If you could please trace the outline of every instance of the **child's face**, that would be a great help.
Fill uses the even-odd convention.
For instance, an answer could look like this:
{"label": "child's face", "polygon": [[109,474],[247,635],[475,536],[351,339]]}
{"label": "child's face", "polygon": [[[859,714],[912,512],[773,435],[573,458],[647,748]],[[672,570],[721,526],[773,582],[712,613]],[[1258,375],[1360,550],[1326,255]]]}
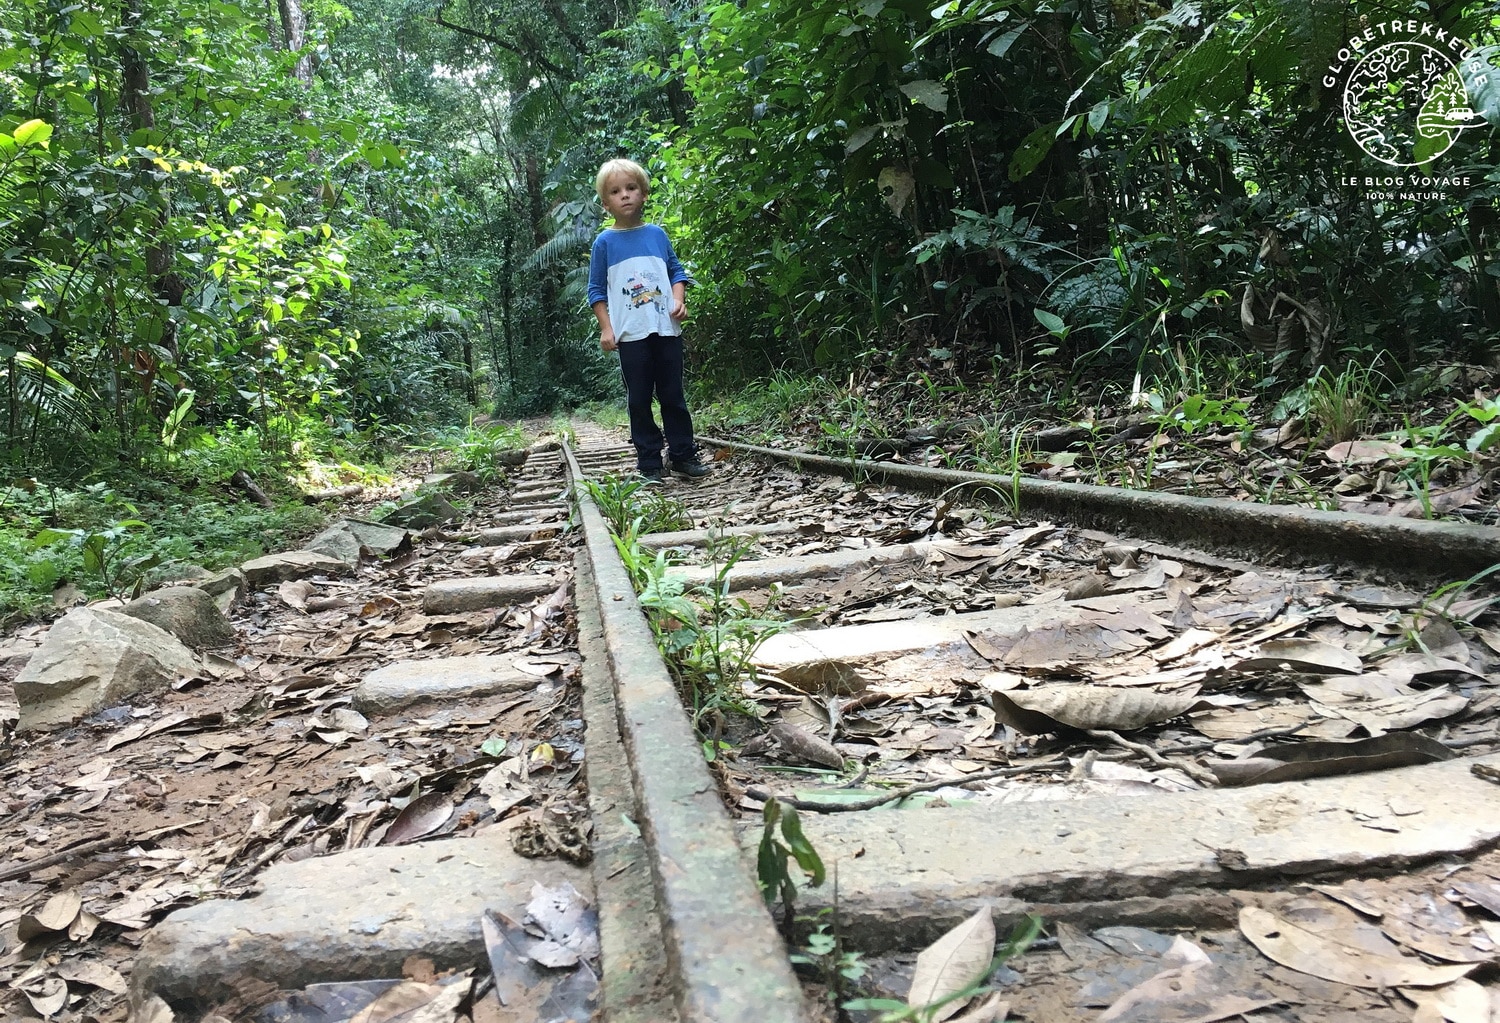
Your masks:
{"label": "child's face", "polygon": [[639,182],[629,175],[617,172],[607,179],[602,198],[606,210],[618,221],[632,222],[640,218],[646,195]]}

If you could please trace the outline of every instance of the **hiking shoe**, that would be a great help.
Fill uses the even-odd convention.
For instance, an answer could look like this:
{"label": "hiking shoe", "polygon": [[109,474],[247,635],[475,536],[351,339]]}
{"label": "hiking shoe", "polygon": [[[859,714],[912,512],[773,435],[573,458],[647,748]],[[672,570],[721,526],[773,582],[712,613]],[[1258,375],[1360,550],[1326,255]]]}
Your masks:
{"label": "hiking shoe", "polygon": [[700,479],[711,474],[711,468],[696,459],[672,463],[671,470],[675,474],[694,479]]}
{"label": "hiking shoe", "polygon": [[640,470],[638,474],[639,481],[647,485],[664,485],[663,471],[659,470]]}

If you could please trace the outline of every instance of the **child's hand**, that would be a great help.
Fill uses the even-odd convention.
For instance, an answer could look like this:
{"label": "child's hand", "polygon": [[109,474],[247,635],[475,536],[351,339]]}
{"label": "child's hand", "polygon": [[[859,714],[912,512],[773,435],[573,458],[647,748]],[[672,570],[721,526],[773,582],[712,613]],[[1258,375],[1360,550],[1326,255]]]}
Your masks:
{"label": "child's hand", "polygon": [[617,343],[614,332],[610,329],[606,329],[601,330],[600,339],[601,349],[606,352],[614,351],[617,347]]}
{"label": "child's hand", "polygon": [[681,299],[675,299],[669,316],[676,321],[681,321],[687,319],[687,311],[685,306],[685,302]]}

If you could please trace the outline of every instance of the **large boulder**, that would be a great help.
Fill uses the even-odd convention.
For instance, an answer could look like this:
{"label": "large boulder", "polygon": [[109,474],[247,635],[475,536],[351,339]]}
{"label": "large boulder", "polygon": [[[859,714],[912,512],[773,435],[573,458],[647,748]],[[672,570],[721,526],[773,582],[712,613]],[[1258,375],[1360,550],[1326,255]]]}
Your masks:
{"label": "large boulder", "polygon": [[14,681],[15,695],[20,707],[19,729],[48,729],[68,725],[87,715],[139,693],[162,689],[178,678],[194,675],[201,669],[191,651],[169,633],[155,625],[120,612],[83,607],[72,610],[52,626],[43,642]]}
{"label": "large boulder", "polygon": [[120,612],[163,628],[187,646],[196,649],[227,646],[235,641],[235,632],[217,603],[213,595],[197,587],[184,585],[163,588],[150,592],[126,605]]}
{"label": "large boulder", "polygon": [[239,567],[229,567],[201,581],[193,582],[191,585],[213,597],[216,604],[220,611],[227,614],[231,608],[244,598],[248,585],[246,574]]}
{"label": "large boulder", "polygon": [[240,567],[251,589],[259,589],[267,585],[307,578],[315,574],[338,575],[347,572],[349,567],[343,561],[325,554],[304,550],[295,550],[258,558],[244,563]]}
{"label": "large boulder", "polygon": [[422,486],[426,489],[441,493],[472,494],[484,490],[484,483],[476,473],[466,470],[459,469],[430,474],[424,478]]}
{"label": "large boulder", "polygon": [[430,493],[415,498],[398,506],[386,515],[383,520],[386,525],[418,530],[444,525],[459,518],[461,513],[442,494]]}
{"label": "large boulder", "polygon": [[411,549],[411,534],[407,529],[359,519],[339,519],[305,544],[302,549],[333,557],[351,567],[358,567],[363,553],[388,557]]}

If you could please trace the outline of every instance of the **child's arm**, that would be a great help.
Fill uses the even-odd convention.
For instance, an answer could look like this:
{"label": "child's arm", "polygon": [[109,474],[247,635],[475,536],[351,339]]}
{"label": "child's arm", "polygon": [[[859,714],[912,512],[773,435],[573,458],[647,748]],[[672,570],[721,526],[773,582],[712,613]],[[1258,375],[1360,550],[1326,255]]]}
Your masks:
{"label": "child's arm", "polygon": [[672,319],[678,321],[685,319],[687,315],[685,304],[685,281],[677,281],[672,286],[673,301],[670,313]]}
{"label": "child's arm", "polygon": [[617,346],[616,338],[609,319],[607,302],[602,300],[592,303],[592,309],[600,326],[600,339],[601,349],[606,352],[615,350]]}
{"label": "child's arm", "polygon": [[599,324],[601,349],[606,352],[615,350],[617,343],[609,318],[606,294],[607,280],[607,255],[603,247],[604,237],[602,234],[593,244],[590,257],[588,299]]}

